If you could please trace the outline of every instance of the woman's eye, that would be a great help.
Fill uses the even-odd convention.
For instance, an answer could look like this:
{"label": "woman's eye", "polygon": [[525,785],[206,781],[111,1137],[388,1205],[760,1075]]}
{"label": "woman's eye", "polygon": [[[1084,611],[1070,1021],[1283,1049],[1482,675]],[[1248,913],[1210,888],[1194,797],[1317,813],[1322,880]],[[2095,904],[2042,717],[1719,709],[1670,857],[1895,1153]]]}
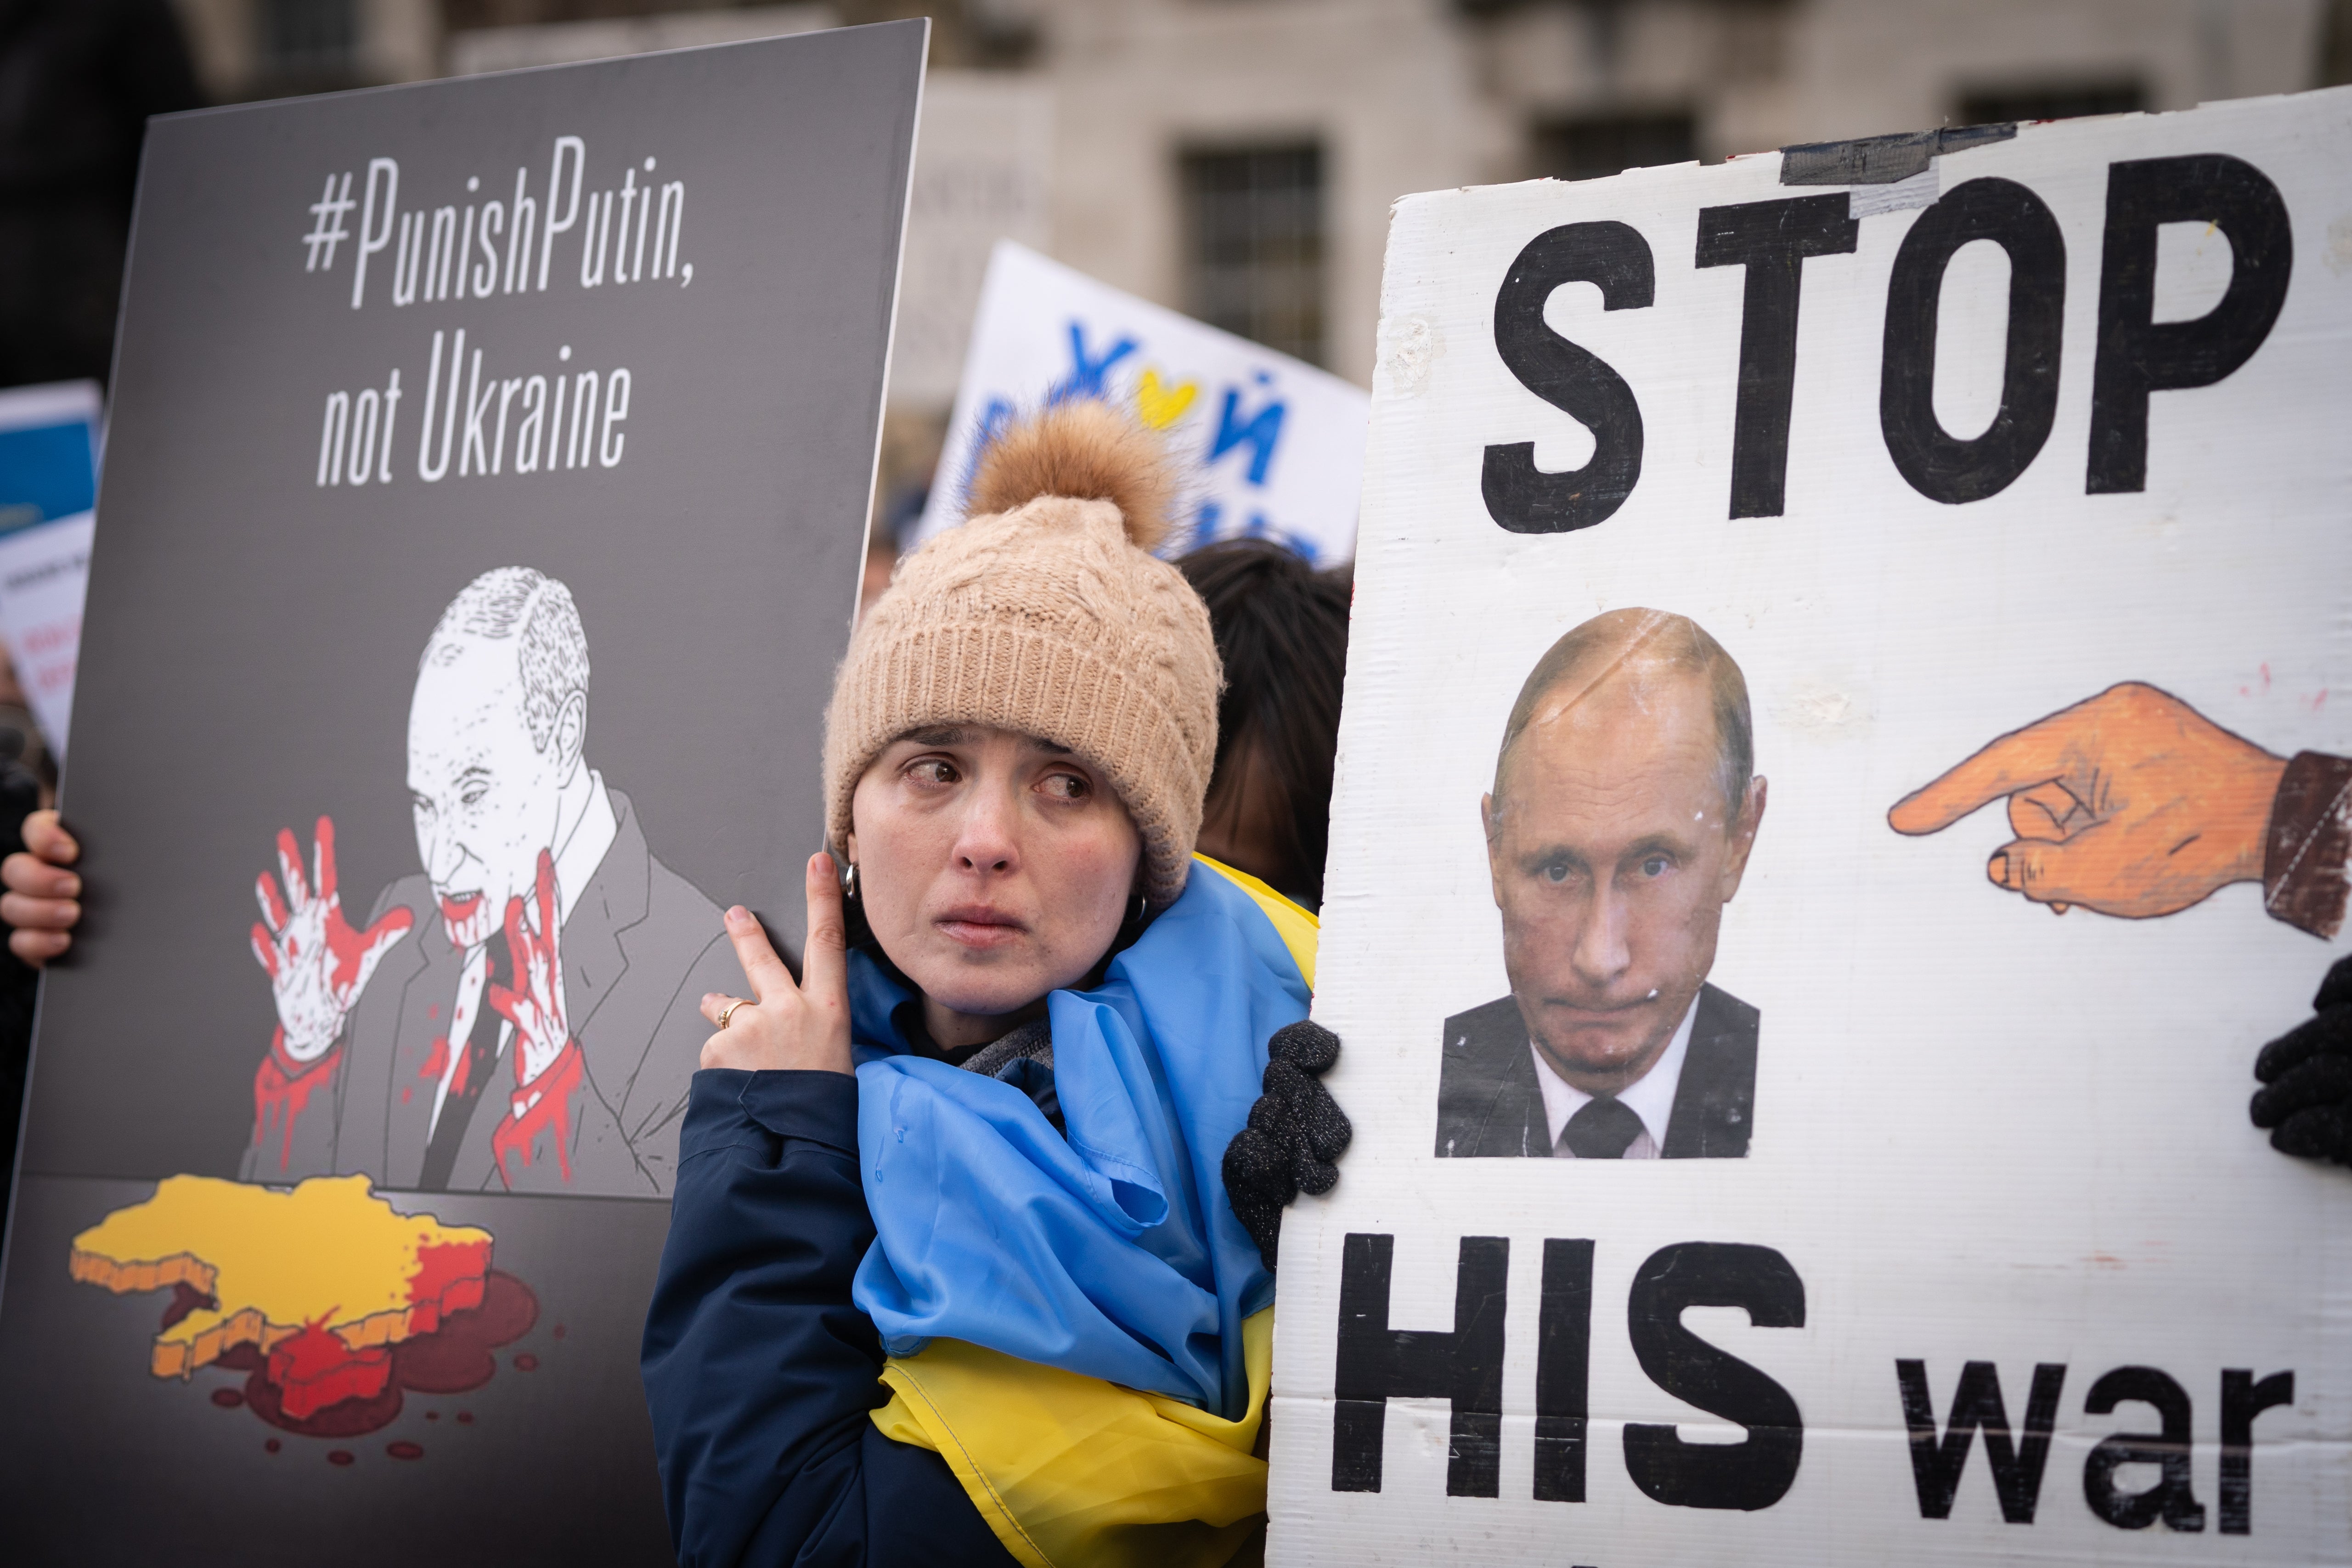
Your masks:
{"label": "woman's eye", "polygon": [[478,804],[487,793],[485,788],[478,786],[465,791],[461,796],[461,804],[469,806]]}
{"label": "woman's eye", "polygon": [[952,764],[941,759],[922,759],[909,765],[906,775],[914,783],[923,785],[946,785],[956,782],[956,773]]}
{"label": "woman's eye", "polygon": [[1046,794],[1055,798],[1064,800],[1076,800],[1085,798],[1090,792],[1087,781],[1076,775],[1067,773],[1054,773],[1046,776],[1042,786]]}

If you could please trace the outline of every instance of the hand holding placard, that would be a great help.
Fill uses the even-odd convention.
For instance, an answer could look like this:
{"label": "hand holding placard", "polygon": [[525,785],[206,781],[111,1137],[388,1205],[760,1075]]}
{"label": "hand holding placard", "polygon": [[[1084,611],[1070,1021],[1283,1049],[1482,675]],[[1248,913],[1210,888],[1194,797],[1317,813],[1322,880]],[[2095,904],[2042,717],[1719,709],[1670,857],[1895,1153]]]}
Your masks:
{"label": "hand holding placard", "polygon": [[2180,700],[2152,686],[2128,681],[1994,741],[1892,808],[1888,824],[1906,836],[1936,833],[1995,800],[2006,797],[2013,839],[1992,855],[1986,868],[1992,882],[2062,913],[2074,903],[2123,918],[2157,918],[2190,907],[2228,883],[2263,879],[2265,830],[2285,762],[2214,724]]}
{"label": "hand holding placard", "polygon": [[2272,1131],[2272,1146],[2288,1154],[2352,1164],[2352,956],[2332,965],[2312,1004],[2315,1016],[2265,1046],[2255,1063],[2255,1076],[2265,1087],[2253,1095],[2249,1110],[2255,1127]]}
{"label": "hand holding placard", "polygon": [[26,816],[21,832],[26,847],[0,861],[0,921],[10,927],[8,948],[20,961],[37,968],[62,955],[72,943],[72,931],[80,919],[81,878],[68,868],[79,857],[79,844],[62,826],[57,810],[42,808]]}
{"label": "hand holding placard", "polygon": [[726,928],[754,996],[747,1001],[715,993],[703,997],[700,1011],[719,1030],[702,1046],[699,1061],[703,1068],[853,1071],[843,895],[830,854],[819,851],[806,865],[806,942],[803,978],[797,984],[755,919],[740,905],[726,911]]}

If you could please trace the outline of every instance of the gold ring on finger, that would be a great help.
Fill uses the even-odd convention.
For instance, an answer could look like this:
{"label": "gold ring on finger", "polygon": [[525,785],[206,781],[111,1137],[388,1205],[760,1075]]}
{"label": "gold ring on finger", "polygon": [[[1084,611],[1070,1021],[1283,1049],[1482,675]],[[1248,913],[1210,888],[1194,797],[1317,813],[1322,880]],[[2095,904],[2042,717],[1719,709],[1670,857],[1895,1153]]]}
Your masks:
{"label": "gold ring on finger", "polygon": [[738,1009],[746,1005],[744,999],[730,1000],[721,1010],[718,1017],[717,1026],[719,1029],[723,1030],[729,1027],[732,1016]]}

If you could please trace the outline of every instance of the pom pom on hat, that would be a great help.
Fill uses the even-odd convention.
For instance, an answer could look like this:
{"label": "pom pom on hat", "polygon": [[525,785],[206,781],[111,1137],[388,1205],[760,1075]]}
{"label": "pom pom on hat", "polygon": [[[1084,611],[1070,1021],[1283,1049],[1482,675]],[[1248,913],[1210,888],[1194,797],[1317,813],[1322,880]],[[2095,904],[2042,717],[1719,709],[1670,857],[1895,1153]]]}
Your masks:
{"label": "pom pom on hat", "polygon": [[1163,535],[1178,486],[1160,441],[1129,416],[1100,402],[1068,401],[1003,431],[977,465],[969,521],[906,556],[854,634],[827,711],[824,759],[829,840],[838,856],[845,849],[856,781],[891,740],[923,726],[971,723],[1027,733],[1062,745],[1103,773],[1143,837],[1142,890],[1156,908],[1171,903],[1183,888],[1216,747],[1216,701],[1223,678],[1205,606],[1175,568],[1148,552]]}
{"label": "pom pom on hat", "polygon": [[1141,425],[1098,400],[1068,401],[1001,432],[981,456],[971,487],[967,511],[972,516],[1004,513],[1042,497],[1107,500],[1118,510],[1129,542],[1143,551],[1155,550],[1163,540],[1177,486],[1160,440]]}

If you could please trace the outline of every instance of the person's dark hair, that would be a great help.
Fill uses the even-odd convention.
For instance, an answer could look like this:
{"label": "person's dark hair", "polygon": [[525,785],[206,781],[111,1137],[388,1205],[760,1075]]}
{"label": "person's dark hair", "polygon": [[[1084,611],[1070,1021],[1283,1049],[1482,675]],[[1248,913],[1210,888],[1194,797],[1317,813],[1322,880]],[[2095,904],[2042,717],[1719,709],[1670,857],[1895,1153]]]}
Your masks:
{"label": "person's dark hair", "polygon": [[[1217,748],[1204,816],[1211,822],[1232,819],[1252,807],[1277,826],[1279,864],[1246,868],[1285,894],[1314,909],[1321,900],[1352,588],[1348,567],[1318,573],[1290,549],[1263,540],[1234,540],[1201,547],[1175,563],[1208,607],[1225,682],[1219,704]],[[1245,798],[1255,788],[1271,797],[1253,802]]]}

